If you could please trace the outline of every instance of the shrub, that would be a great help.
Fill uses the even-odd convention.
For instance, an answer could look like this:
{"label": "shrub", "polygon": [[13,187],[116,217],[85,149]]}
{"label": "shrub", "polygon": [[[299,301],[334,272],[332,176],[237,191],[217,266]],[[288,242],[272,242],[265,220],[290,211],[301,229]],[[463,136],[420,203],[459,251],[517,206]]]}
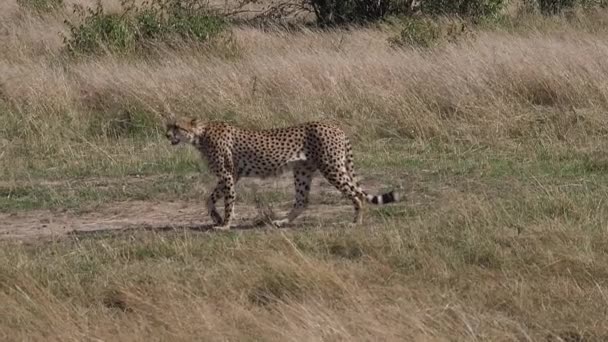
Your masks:
{"label": "shrub", "polygon": [[63,0],[17,0],[17,3],[22,7],[39,12],[47,13],[61,8],[64,6]]}
{"label": "shrub", "polygon": [[72,52],[86,54],[97,53],[105,49],[115,52],[128,52],[145,47],[147,43],[159,40],[169,41],[176,38],[201,42],[207,42],[219,37],[227,28],[227,22],[221,17],[213,13],[198,1],[194,0],[152,0],[137,7],[131,2],[123,2],[122,7],[123,11],[119,14],[105,13],[103,6],[98,2],[95,8],[85,10],[80,7],[74,7],[81,19],[81,23],[77,25],[66,22],[70,29],[70,36],[64,38],[67,49]]}
{"label": "shrub", "polygon": [[312,8],[316,16],[318,24],[322,26],[339,25],[350,23],[360,23],[368,21],[374,21],[383,18],[389,11],[392,0],[309,0]]}
{"label": "shrub", "polygon": [[542,14],[556,14],[561,12],[565,9],[574,7],[576,0],[538,0],[538,6]]}
{"label": "shrub", "polygon": [[88,9],[86,13],[80,8],[75,9],[79,16],[84,17],[83,22],[77,26],[66,21],[70,28],[71,36],[64,39],[68,49],[72,52],[85,53],[94,53],[106,47],[112,50],[118,50],[123,51],[134,46],[135,38],[134,28],[130,17],[124,17],[117,14],[105,14],[100,2],[95,9]]}
{"label": "shrub", "polygon": [[366,22],[375,21],[385,18],[388,14],[409,16],[416,11],[429,15],[443,15],[467,17],[478,17],[495,16],[499,14],[507,0],[383,0],[307,0],[315,13],[318,23],[323,26]]}
{"label": "shrub", "polygon": [[422,13],[430,15],[445,15],[465,17],[480,17],[497,16],[503,8],[507,0],[420,0],[419,9]]}
{"label": "shrub", "polygon": [[548,15],[552,15],[561,13],[565,10],[574,8],[575,7],[589,8],[600,7],[608,7],[608,0],[526,0],[528,7],[538,8],[542,14]]}

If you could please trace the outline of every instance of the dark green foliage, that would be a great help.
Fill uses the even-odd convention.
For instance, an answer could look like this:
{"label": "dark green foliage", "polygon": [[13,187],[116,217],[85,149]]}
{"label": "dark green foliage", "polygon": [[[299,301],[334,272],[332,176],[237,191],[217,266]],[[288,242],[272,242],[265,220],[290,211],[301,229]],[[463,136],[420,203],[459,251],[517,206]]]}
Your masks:
{"label": "dark green foliage", "polygon": [[445,15],[465,17],[478,17],[497,16],[503,8],[506,2],[505,0],[421,0],[419,7],[421,12],[430,15]]}
{"label": "dark green foliage", "polygon": [[227,22],[221,17],[213,13],[198,1],[192,0],[150,0],[136,7],[132,1],[123,2],[121,14],[106,13],[100,1],[95,8],[85,10],[80,7],[75,7],[75,12],[79,14],[81,21],[80,25],[66,22],[70,29],[70,36],[65,38],[66,47],[70,52],[86,54],[96,53],[106,50],[114,52],[130,52],[144,47],[156,41],[169,41],[176,38],[190,41],[207,42],[218,37],[227,29]]}
{"label": "dark green foliage", "polygon": [[70,27],[71,37],[63,39],[69,51],[86,54],[98,52],[104,48],[116,51],[122,51],[134,47],[135,39],[135,31],[130,17],[123,17],[116,14],[105,14],[102,5],[99,3],[95,9],[90,9],[85,12],[79,9],[74,11],[79,13],[84,19],[83,23],[77,26],[70,23],[66,22]]}
{"label": "dark green foliage", "polygon": [[308,0],[317,18],[318,23],[322,26],[327,26],[369,22],[380,20],[389,15],[409,16],[416,12],[428,15],[442,15],[466,17],[480,17],[497,16],[504,7],[506,0],[423,0],[419,2],[408,0]]}
{"label": "dark green foliage", "polygon": [[549,15],[554,15],[562,13],[565,10],[572,9],[576,7],[585,8],[593,8],[600,7],[604,8],[608,6],[608,0],[526,0],[528,7],[537,8],[542,14]]}
{"label": "dark green foliage", "polygon": [[388,14],[391,7],[392,0],[310,0],[310,4],[317,18],[318,23],[322,26],[340,25],[352,23],[361,23],[369,21],[373,21],[381,19]]}
{"label": "dark green foliage", "polygon": [[577,1],[575,0],[538,0],[538,6],[540,10],[543,14],[556,14],[561,12],[565,9],[574,7]]}

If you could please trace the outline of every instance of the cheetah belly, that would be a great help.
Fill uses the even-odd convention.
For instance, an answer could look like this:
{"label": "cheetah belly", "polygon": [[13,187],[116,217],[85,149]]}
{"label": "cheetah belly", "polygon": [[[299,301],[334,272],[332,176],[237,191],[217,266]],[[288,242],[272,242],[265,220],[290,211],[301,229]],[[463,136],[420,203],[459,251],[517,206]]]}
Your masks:
{"label": "cheetah belly", "polygon": [[283,158],[274,156],[274,158],[259,154],[254,155],[254,157],[249,160],[246,158],[239,158],[237,165],[238,174],[242,177],[250,177],[263,178],[276,177],[281,175],[287,171],[292,169],[294,164],[303,161],[307,160],[305,153],[301,152],[290,155],[287,155]]}

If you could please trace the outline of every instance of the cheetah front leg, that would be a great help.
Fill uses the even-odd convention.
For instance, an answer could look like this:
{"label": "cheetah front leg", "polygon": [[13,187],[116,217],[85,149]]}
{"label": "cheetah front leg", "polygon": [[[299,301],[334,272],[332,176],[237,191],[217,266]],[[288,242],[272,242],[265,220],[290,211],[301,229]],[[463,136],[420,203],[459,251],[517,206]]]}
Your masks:
{"label": "cheetah front leg", "polygon": [[[214,229],[223,230],[229,230],[234,210],[235,192],[235,179],[232,174],[234,169],[231,153],[228,151],[219,151],[209,157],[210,167],[214,172],[219,180],[217,185],[208,199],[207,205],[209,213],[215,225]],[[224,198],[224,203],[225,211],[223,221],[217,210],[216,205],[217,201],[222,198]]]}
{"label": "cheetah front leg", "polygon": [[225,210],[223,224],[217,227],[217,229],[226,230],[230,229],[230,225],[232,220],[232,218],[234,211],[234,205],[236,197],[235,184],[234,178],[230,175],[225,177],[224,181],[224,204]]}
{"label": "cheetah front leg", "polygon": [[[225,230],[229,230],[234,210],[234,204],[236,196],[235,189],[235,183],[232,176],[225,176],[220,180],[210,196],[209,197],[207,203],[208,211],[215,225],[214,229]],[[217,201],[224,198],[224,204],[225,210],[223,220],[218,212],[216,206]]]}
{"label": "cheetah front leg", "polygon": [[208,212],[211,217],[213,221],[215,226],[222,226],[224,221],[218,212],[216,206],[217,201],[223,198],[225,193],[225,182],[222,178],[218,183],[215,188],[212,192],[207,201],[207,206]]}

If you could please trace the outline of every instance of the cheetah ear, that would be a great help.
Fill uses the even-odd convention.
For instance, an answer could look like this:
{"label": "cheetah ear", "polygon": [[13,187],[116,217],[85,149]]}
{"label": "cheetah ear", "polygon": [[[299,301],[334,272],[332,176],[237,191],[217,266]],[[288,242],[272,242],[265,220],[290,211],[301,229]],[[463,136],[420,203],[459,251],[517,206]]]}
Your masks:
{"label": "cheetah ear", "polygon": [[196,118],[192,118],[190,121],[190,125],[194,128],[194,127],[198,127],[197,126],[199,122],[200,121]]}

